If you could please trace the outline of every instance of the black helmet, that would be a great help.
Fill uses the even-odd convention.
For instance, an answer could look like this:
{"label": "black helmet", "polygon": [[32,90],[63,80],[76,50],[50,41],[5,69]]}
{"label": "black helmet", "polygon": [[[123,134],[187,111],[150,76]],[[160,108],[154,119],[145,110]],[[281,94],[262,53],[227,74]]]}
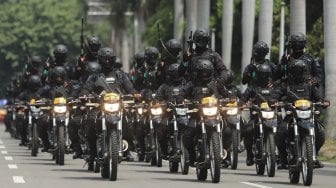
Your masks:
{"label": "black helmet", "polygon": [[176,63],[173,63],[172,65],[171,63],[166,71],[167,78],[171,81],[176,82],[177,82],[181,81],[182,77],[179,74],[179,68],[180,64]]}
{"label": "black helmet", "polygon": [[87,49],[87,53],[92,54],[90,55],[96,56],[98,52],[101,47],[101,43],[98,37],[94,36],[89,37],[87,39],[87,43],[86,47]]}
{"label": "black helmet", "polygon": [[198,47],[205,48],[208,44],[210,40],[210,34],[208,29],[204,28],[198,28],[195,32],[193,36],[193,41],[196,45],[196,47]]}
{"label": "black helmet", "polygon": [[116,58],[115,65],[114,63],[114,68],[119,69],[121,69],[123,64],[122,63],[121,59],[120,58]]}
{"label": "black helmet", "polygon": [[224,82],[225,85],[231,85],[235,78],[235,75],[233,71],[232,70],[228,70],[226,74],[227,74],[226,78]]}
{"label": "black helmet", "polygon": [[57,66],[53,68],[51,72],[51,83],[53,83],[59,85],[63,84],[66,76],[67,76],[67,74],[66,69],[62,66]]}
{"label": "black helmet", "polygon": [[270,65],[267,63],[263,63],[265,64],[260,64],[257,66],[256,75],[256,80],[257,85],[265,86],[270,80],[272,76],[272,71]]}
{"label": "black helmet", "polygon": [[166,48],[164,52],[165,52],[165,56],[169,57],[173,57],[174,58],[178,57],[179,54],[182,49],[182,44],[176,39],[171,39],[167,41],[165,45]]}
{"label": "black helmet", "polygon": [[299,33],[295,33],[291,35],[290,36],[289,41],[289,45],[290,47],[294,52],[299,51],[303,51],[304,48],[306,43],[306,37],[303,33],[297,32]]}
{"label": "black helmet", "polygon": [[149,47],[145,49],[145,57],[146,63],[150,66],[154,66],[155,64],[158,60],[159,56],[159,52],[157,48],[155,47]]}
{"label": "black helmet", "polygon": [[112,70],[114,66],[116,59],[116,55],[113,49],[108,47],[103,47],[105,48],[101,48],[98,52],[98,60],[100,64],[104,70]]}
{"label": "black helmet", "polygon": [[289,62],[288,71],[290,81],[296,83],[303,82],[305,78],[304,77],[305,73],[307,72],[308,68],[307,64],[303,60],[299,59],[293,59],[293,60]]}
{"label": "black helmet", "polygon": [[55,46],[54,50],[53,54],[54,52],[54,55],[56,63],[64,63],[66,59],[67,55],[67,53],[68,51],[66,46],[62,44],[59,44]]}
{"label": "black helmet", "polygon": [[39,68],[42,64],[42,60],[40,56],[35,55],[30,58],[30,62],[28,62],[28,70],[31,72],[36,72],[40,69]]}
{"label": "black helmet", "polygon": [[269,53],[269,49],[268,45],[264,42],[262,41],[258,41],[253,47],[253,57],[257,60],[264,59],[267,54]]}
{"label": "black helmet", "polygon": [[214,71],[214,69],[213,65],[211,61],[207,59],[198,59],[195,65],[194,69],[196,74],[194,75],[194,79],[198,80],[198,79],[204,82],[208,82],[212,79]]}
{"label": "black helmet", "polygon": [[94,61],[91,61],[87,63],[85,69],[86,67],[86,72],[88,75],[101,73],[102,68],[100,64],[98,62]]}
{"label": "black helmet", "polygon": [[145,61],[145,57],[144,53],[136,53],[134,56],[134,65],[138,68],[142,67],[143,66]]}
{"label": "black helmet", "polygon": [[35,91],[39,89],[42,85],[42,82],[40,76],[36,75],[31,75],[30,77],[29,75],[28,82],[28,86],[30,90]]}

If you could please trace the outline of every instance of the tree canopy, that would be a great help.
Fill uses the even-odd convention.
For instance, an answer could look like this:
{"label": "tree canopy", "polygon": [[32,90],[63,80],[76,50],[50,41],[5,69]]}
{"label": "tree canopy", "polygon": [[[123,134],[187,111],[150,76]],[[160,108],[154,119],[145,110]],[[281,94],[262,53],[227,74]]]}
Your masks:
{"label": "tree canopy", "polygon": [[75,55],[79,53],[80,19],[80,6],[79,1],[73,0],[9,0],[0,2],[0,71],[2,81],[9,79],[10,74],[21,69],[27,55],[31,55],[36,54],[45,57],[52,52],[54,45],[58,43],[63,43],[68,47],[69,55]]}

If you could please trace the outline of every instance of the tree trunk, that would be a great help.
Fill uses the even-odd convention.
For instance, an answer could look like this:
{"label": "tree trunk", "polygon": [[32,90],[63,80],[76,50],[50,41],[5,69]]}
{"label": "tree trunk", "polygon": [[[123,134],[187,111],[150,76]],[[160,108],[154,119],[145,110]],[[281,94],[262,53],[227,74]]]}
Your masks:
{"label": "tree trunk", "polygon": [[183,30],[184,12],[184,7],[183,0],[174,0],[174,38],[180,41],[182,41],[183,35]]}
{"label": "tree trunk", "polygon": [[250,60],[252,52],[253,43],[255,16],[255,0],[242,0],[242,50],[242,64],[241,73],[243,73],[244,69],[250,62]]}
{"label": "tree trunk", "polygon": [[223,0],[223,8],[222,27],[222,54],[223,62],[229,70],[230,68],[231,70],[231,59],[232,45],[232,41],[233,21],[233,0]]}
{"label": "tree trunk", "polygon": [[186,27],[185,31],[187,33],[184,35],[188,36],[190,35],[190,31],[195,31],[197,26],[197,0],[186,0]]}
{"label": "tree trunk", "polygon": [[281,2],[281,10],[280,15],[281,13],[280,22],[280,31],[279,48],[279,56],[278,61],[280,62],[282,57],[284,53],[285,34],[285,6],[286,6],[285,2]]}
{"label": "tree trunk", "polygon": [[[272,30],[273,10],[273,0],[260,0],[260,11],[259,15],[258,32],[258,40],[260,41],[264,41],[271,49],[272,41]],[[267,56],[267,58],[270,58],[271,50],[270,52]]]}
{"label": "tree trunk", "polygon": [[127,29],[125,29],[122,33],[122,60],[123,68],[124,72],[128,73],[130,68],[129,55],[130,55],[129,40],[129,35]]}
{"label": "tree trunk", "polygon": [[134,49],[135,53],[139,53],[138,52],[143,50],[143,45],[141,37],[145,29],[145,25],[144,12],[143,8],[139,7],[135,10],[134,21],[134,30],[135,34],[134,39]]}
{"label": "tree trunk", "polygon": [[306,34],[306,0],[290,0],[290,34],[297,33],[295,32],[300,32],[304,34]]}
{"label": "tree trunk", "polygon": [[197,25],[198,29],[200,27],[208,28],[209,29],[210,11],[210,0],[198,0],[197,10]]}
{"label": "tree trunk", "polygon": [[336,20],[335,18],[336,14],[335,10],[336,10],[336,0],[324,0],[323,3],[324,9],[323,13],[324,23],[324,36],[325,58],[325,77],[326,99],[330,100],[331,104],[328,110],[327,123],[329,136],[336,139],[336,107],[335,105],[336,101],[335,97],[336,91],[336,85],[333,83],[336,79],[335,71],[336,73],[336,65],[335,61],[336,57]]}

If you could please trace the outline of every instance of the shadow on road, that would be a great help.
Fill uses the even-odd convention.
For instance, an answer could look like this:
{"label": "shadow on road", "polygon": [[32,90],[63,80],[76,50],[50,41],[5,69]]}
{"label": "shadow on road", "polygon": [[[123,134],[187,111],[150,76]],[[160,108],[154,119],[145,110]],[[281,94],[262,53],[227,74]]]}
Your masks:
{"label": "shadow on road", "polygon": [[86,170],[88,169],[52,169],[51,171],[66,172],[78,172],[87,173],[91,173],[93,172]]}

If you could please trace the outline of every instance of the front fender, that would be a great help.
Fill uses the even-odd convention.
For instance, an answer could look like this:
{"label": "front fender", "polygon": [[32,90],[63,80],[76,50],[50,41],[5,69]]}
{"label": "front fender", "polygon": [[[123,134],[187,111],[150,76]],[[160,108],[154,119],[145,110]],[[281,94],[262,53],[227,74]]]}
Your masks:
{"label": "front fender", "polygon": [[[297,123],[298,126],[300,131],[302,131],[312,134],[310,131],[313,130],[314,130],[314,124],[310,119],[308,120],[302,120],[298,122]],[[313,132],[315,131],[311,131]]]}

